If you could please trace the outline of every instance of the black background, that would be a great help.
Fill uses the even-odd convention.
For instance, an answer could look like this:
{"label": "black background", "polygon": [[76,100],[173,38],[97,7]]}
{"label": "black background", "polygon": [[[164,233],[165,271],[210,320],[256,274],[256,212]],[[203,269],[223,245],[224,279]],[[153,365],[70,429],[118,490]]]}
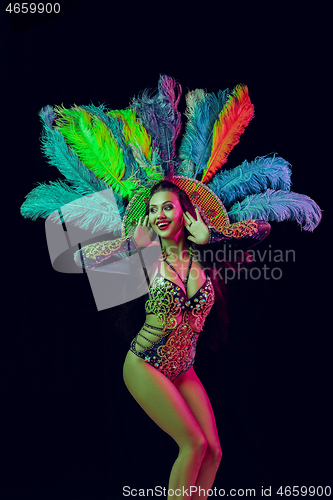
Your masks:
{"label": "black background", "polygon": [[[230,343],[217,353],[210,352],[202,335],[195,367],[213,404],[224,455],[215,483],[217,488],[256,488],[259,497],[261,487],[328,485],[330,481],[331,326],[326,315],[329,309],[331,260],[330,205],[331,162],[328,150],[330,123],[328,64],[325,12],[308,4],[294,12],[283,6],[256,8],[227,3],[185,4],[124,4],[108,7],[84,1],[61,3],[62,15],[51,19],[19,16],[2,13],[2,115],[3,131],[2,194],[4,202],[2,222],[3,318],[1,358],[2,450],[3,458],[1,486],[3,500],[18,498],[88,500],[122,498],[122,487],[141,488],[165,486],[178,446],[151,421],[127,392],[122,380],[122,364],[131,338],[141,321],[141,309],[132,306],[97,312],[87,278],[83,275],[56,273],[52,268],[47,251],[44,220],[34,222],[21,218],[19,210],[25,196],[37,183],[62,178],[55,168],[48,166],[41,152],[39,111],[44,105],[104,103],[112,109],[123,109],[140,89],[156,87],[160,73],[169,75],[180,81],[184,92],[201,87],[213,92],[245,82],[257,114],[230,155],[227,166],[231,168],[246,160],[274,152],[288,160],[293,167],[292,190],[312,197],[324,211],[323,220],[313,233],[303,232],[295,222],[272,223],[272,232],[258,250],[295,250],[296,262],[270,263],[266,258],[266,266],[282,268],[282,279],[234,280],[229,287]],[[179,107],[184,112],[184,96]]]}

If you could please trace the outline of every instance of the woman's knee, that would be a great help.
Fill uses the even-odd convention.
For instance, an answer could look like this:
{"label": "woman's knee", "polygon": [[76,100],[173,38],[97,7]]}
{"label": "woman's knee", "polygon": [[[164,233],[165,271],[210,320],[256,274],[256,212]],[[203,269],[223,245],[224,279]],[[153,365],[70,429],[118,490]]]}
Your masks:
{"label": "woman's knee", "polygon": [[180,451],[187,452],[198,457],[198,458],[202,458],[206,455],[208,445],[207,440],[204,434],[199,432],[195,434],[188,437],[182,445],[180,445]]}
{"label": "woman's knee", "polygon": [[219,442],[215,442],[213,443],[207,443],[206,451],[205,456],[205,460],[209,460],[210,462],[215,464],[217,465],[221,462],[222,456],[222,450]]}

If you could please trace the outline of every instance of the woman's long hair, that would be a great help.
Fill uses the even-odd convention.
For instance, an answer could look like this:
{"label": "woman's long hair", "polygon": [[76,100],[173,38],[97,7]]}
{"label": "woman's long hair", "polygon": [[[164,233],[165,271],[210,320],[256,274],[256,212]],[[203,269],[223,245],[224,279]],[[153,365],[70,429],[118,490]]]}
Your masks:
{"label": "woman's long hair", "polygon": [[[222,343],[226,343],[227,339],[228,320],[227,309],[226,290],[224,281],[217,274],[212,262],[207,261],[205,256],[208,254],[211,256],[212,252],[203,252],[201,245],[196,245],[187,238],[190,234],[185,227],[185,237],[187,244],[195,250],[195,254],[201,264],[204,268],[207,275],[211,278],[215,294],[215,303],[206,321],[206,328],[209,346],[215,351],[219,348]],[[177,196],[184,212],[189,212],[196,221],[196,214],[195,209],[187,193],[171,182],[167,180],[163,180],[154,186],[151,191],[151,198],[156,192],[167,191],[174,192]],[[149,204],[148,202],[146,215],[149,213]]]}

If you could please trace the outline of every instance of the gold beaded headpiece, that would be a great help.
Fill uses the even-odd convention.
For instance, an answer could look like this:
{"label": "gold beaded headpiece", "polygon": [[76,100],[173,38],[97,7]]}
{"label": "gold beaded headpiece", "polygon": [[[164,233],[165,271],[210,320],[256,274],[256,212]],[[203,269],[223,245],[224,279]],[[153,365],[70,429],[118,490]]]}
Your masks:
{"label": "gold beaded headpiece", "polygon": [[[227,212],[221,201],[211,189],[199,181],[188,177],[180,176],[176,176],[172,179],[172,183],[176,185],[181,189],[187,193],[194,206],[198,209],[203,219],[206,224],[220,230],[230,223]],[[151,193],[152,185],[136,194],[132,199],[127,208],[123,218],[122,231],[122,236],[127,237],[133,232],[138,222],[139,218],[145,216]]]}

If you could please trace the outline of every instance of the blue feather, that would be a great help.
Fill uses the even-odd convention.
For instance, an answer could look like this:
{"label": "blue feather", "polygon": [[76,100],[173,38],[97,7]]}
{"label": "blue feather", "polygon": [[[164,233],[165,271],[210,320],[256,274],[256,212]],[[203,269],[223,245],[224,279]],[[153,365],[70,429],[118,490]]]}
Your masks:
{"label": "blue feather", "polygon": [[229,89],[218,92],[217,96],[213,93],[207,94],[198,88],[196,90],[188,93],[186,97],[187,103],[187,108],[186,115],[188,119],[185,130],[185,133],[182,139],[179,150],[179,157],[183,162],[176,173],[195,177],[204,170],[210,157],[212,145],[214,125],[222,110],[229,95]]}
{"label": "blue feather", "polygon": [[248,196],[241,202],[234,204],[228,212],[231,222],[237,222],[242,220],[257,219],[275,221],[292,220],[300,224],[302,229],[309,231],[313,231],[318,225],[321,219],[321,209],[312,199],[305,195],[287,191],[269,189],[264,193],[256,194]]}
{"label": "blue feather", "polygon": [[27,195],[25,201],[22,205],[20,210],[23,217],[35,220],[39,217],[46,218],[53,214],[51,220],[56,221],[60,223],[58,210],[60,209],[64,220],[86,230],[93,232],[100,230],[108,232],[113,232],[120,229],[122,213],[119,210],[113,199],[113,190],[109,189],[101,195],[102,193],[95,193],[91,195],[80,197],[78,191],[61,181],[51,182],[48,184],[40,184]]}
{"label": "blue feather", "polygon": [[270,188],[276,190],[290,191],[291,182],[291,174],[290,165],[287,161],[280,157],[276,156],[271,157],[267,155],[263,157],[258,157],[252,162],[245,161],[240,165],[230,170],[219,171],[207,185],[220,198],[227,209],[236,201],[242,201],[247,195],[260,193]]}

